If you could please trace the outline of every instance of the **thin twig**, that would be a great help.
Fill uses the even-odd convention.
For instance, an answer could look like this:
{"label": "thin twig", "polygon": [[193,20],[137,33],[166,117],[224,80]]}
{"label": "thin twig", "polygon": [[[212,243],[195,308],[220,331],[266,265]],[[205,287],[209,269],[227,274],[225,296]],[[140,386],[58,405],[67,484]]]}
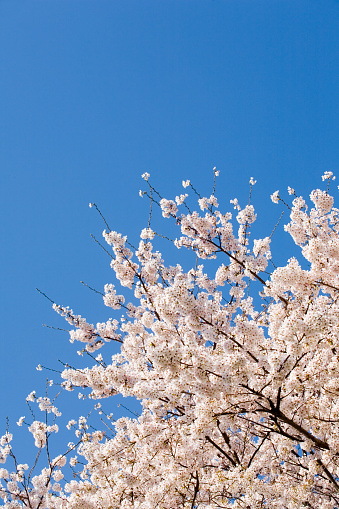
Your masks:
{"label": "thin twig", "polygon": [[90,206],[95,208],[97,210],[104,222],[109,231],[112,231],[107,222],[105,218],[98,207],[95,203],[91,203]]}
{"label": "thin twig", "polygon": [[87,284],[83,281],[80,281],[81,285],[82,283],[83,285],[96,293],[101,295],[103,296],[105,295],[101,292],[93,288]]}

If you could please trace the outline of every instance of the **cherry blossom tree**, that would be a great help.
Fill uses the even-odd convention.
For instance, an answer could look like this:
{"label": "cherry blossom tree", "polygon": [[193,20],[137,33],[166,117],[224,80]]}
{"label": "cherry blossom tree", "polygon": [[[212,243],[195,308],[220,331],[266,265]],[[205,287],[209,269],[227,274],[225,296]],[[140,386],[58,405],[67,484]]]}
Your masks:
{"label": "cherry blossom tree", "polygon": [[[167,266],[161,253],[156,250],[157,234],[149,224],[141,233],[141,240],[137,248],[132,247],[124,236],[107,228],[103,233],[111,258],[111,266],[121,287],[131,290],[130,299],[112,284],[104,286],[103,303],[116,311],[118,317],[103,323],[91,324],[68,308],[53,303],[53,308],[71,324],[70,340],[80,342],[91,363],[87,368],[66,367],[62,374],[64,390],[84,388],[100,410],[100,401],[118,394],[135,397],[142,403],[142,414],[135,418],[122,418],[92,433],[85,417],[70,421],[67,427],[74,428],[76,440],[56,458],[51,458],[48,449],[51,434],[59,430],[54,420],[60,413],[48,397],[27,396],[31,405],[38,405],[47,417],[28,424],[39,453],[46,452],[46,465],[40,472],[18,462],[11,446],[12,435],[8,431],[1,439],[0,461],[6,465],[0,470],[2,506],[8,509],[21,507],[59,509],[156,509],[196,508],[291,509],[333,509],[339,505],[339,213],[329,192],[332,172],[322,175],[328,189],[312,191],[309,203],[289,188],[289,198],[282,205],[290,209],[290,220],[285,229],[299,248],[300,258],[291,257],[285,266],[275,267],[271,261],[271,231],[264,239],[252,239],[255,210],[251,202],[242,208],[237,199],[232,200],[232,211],[220,211],[214,188],[211,196],[202,198],[188,180],[182,183],[186,192],[173,200],[164,198],[152,187],[147,172],[143,177],[148,189],[140,194],[149,198],[151,205],[179,229],[174,243],[180,256],[185,248],[192,256],[191,268],[186,272],[180,264]],[[110,357],[109,346],[113,341],[121,346],[119,353]],[[63,474],[69,464],[74,472],[74,479],[65,481]],[[191,210],[190,204],[196,194],[199,210]],[[271,197],[276,204],[283,201],[277,190]],[[120,320],[121,309],[125,309],[126,319]],[[214,182],[219,173],[214,168]],[[256,182],[251,178],[250,189]]]}

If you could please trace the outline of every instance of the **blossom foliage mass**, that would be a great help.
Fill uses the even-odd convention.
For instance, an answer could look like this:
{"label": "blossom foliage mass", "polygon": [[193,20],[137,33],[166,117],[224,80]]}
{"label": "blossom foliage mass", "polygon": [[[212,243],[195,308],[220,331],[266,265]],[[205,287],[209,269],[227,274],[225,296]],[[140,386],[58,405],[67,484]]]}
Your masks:
{"label": "blossom foliage mass", "polygon": [[[284,228],[299,249],[300,258],[291,257],[285,266],[275,267],[271,262],[271,235],[260,239],[251,239],[252,228],[257,216],[251,202],[242,208],[235,198],[232,211],[221,211],[215,193],[207,197],[198,196],[198,210],[192,211],[186,203],[190,192],[197,193],[189,180],[182,181],[187,193],[172,200],[161,197],[151,186],[148,173],[143,175],[148,190],[139,194],[149,196],[154,207],[158,204],[163,216],[177,225],[179,233],[174,243],[179,250],[186,249],[193,254],[192,268],[186,272],[180,264],[167,266],[156,246],[157,235],[149,226],[142,230],[139,246],[133,249],[125,236],[110,230],[104,231],[104,237],[111,250],[111,266],[120,285],[133,293],[130,303],[110,283],[104,289],[104,304],[117,312],[124,307],[128,317],[94,325],[62,306],[53,306],[71,325],[70,339],[81,343],[95,361],[85,369],[66,367],[62,374],[64,389],[84,388],[95,401],[113,397],[116,393],[137,398],[142,403],[142,414],[135,418],[122,418],[115,422],[112,436],[100,431],[90,432],[85,418],[70,421],[67,428],[74,428],[77,442],[56,458],[50,460],[38,475],[31,475],[27,465],[15,463],[14,471],[0,468],[1,494],[5,508],[110,509],[242,508],[247,509],[334,509],[339,503],[339,213],[328,190],[313,190],[308,203],[291,188],[290,220]],[[29,429],[39,450],[46,448],[51,433],[59,431],[57,426],[34,420]],[[58,416],[58,411],[47,398],[36,398],[32,392],[29,401],[36,402],[45,413]],[[10,433],[1,438],[0,462],[6,463],[12,454]],[[105,362],[99,349],[108,350],[111,342],[119,343],[120,351]],[[63,471],[67,461],[75,472],[74,479],[65,483]],[[274,203],[281,201],[278,191],[271,196]],[[333,174],[326,172],[324,180],[330,181]]]}

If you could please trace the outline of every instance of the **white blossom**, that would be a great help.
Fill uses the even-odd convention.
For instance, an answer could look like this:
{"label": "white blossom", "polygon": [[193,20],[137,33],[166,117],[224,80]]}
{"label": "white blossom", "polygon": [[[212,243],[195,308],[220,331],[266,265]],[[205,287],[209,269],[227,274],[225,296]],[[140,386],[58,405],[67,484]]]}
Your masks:
{"label": "white blossom", "polygon": [[145,240],[148,239],[153,239],[155,235],[155,234],[151,228],[144,228],[141,232],[140,237]]}
{"label": "white blossom", "polygon": [[17,425],[21,427],[24,422],[25,416],[21,416],[18,421],[17,424]]}
{"label": "white blossom", "polygon": [[172,200],[162,199],[160,201],[160,205],[162,210],[162,214],[164,218],[165,217],[175,216],[178,210],[176,205],[174,201]]}
{"label": "white blossom", "polygon": [[148,180],[150,176],[151,175],[147,172],[146,172],[142,174],[142,178],[146,181],[148,181]]}
{"label": "white blossom", "polygon": [[175,201],[177,205],[178,206],[182,204],[188,196],[188,194],[181,194],[180,196],[176,196],[175,199]]}
{"label": "white blossom", "polygon": [[325,171],[321,178],[322,178],[323,181],[328,180],[335,180],[335,178],[337,177],[333,176],[333,172],[329,171]]}
{"label": "white blossom", "polygon": [[273,203],[277,204],[278,203],[280,198],[279,195],[279,190],[275,191],[271,196],[271,199]]}
{"label": "white blossom", "polygon": [[26,398],[26,400],[30,402],[34,402],[35,400],[35,396],[36,392],[34,391],[32,391]]}

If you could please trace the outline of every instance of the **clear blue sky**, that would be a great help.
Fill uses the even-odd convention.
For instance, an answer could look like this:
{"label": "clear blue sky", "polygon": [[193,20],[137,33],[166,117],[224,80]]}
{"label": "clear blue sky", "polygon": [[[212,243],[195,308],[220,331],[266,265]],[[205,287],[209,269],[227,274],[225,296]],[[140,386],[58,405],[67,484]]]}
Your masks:
{"label": "clear blue sky", "polygon": [[228,208],[229,198],[246,196],[248,179],[252,176],[259,180],[255,190],[255,202],[262,213],[262,232],[270,231],[280,213],[269,200],[269,194],[290,185],[304,194],[321,184],[320,175],[328,169],[339,175],[338,115],[339,111],[339,0],[0,0],[0,68],[1,268],[1,405],[0,428],[4,430],[5,416],[9,414],[12,423],[26,411],[24,399],[32,389],[42,390],[46,374],[34,370],[38,363],[58,368],[57,359],[78,361],[66,335],[43,328],[42,323],[63,327],[64,323],[51,309],[48,302],[34,290],[37,286],[60,304],[68,305],[91,321],[107,319],[111,314],[96,295],[80,285],[80,279],[101,290],[106,282],[112,282],[109,261],[90,238],[90,233],[101,235],[102,223],[88,203],[94,201],[99,204],[113,228],[129,234],[133,241],[147,221],[148,204],[137,196],[142,184],[140,174],[148,170],[155,185],[169,198],[181,191],[181,180],[189,178],[204,191],[210,185],[213,165],[220,169],[219,194]]}

